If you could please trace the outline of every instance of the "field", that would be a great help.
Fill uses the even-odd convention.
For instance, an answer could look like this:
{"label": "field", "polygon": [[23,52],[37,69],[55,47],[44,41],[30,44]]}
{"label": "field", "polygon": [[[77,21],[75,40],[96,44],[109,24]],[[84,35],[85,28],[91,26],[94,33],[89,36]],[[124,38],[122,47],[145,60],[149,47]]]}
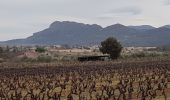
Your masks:
{"label": "field", "polygon": [[16,68],[4,67],[6,68],[0,67],[0,100],[60,100],[170,100],[170,60],[152,60],[150,61],[144,60],[142,61],[106,62],[91,62],[79,63],[51,65],[46,64],[46,66],[38,64],[33,67],[24,67]]}

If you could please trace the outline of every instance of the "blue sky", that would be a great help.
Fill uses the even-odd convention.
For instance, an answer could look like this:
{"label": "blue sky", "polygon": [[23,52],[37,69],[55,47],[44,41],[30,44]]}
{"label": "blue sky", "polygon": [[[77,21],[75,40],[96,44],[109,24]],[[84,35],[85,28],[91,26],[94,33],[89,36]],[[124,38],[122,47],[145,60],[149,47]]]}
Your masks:
{"label": "blue sky", "polygon": [[112,24],[119,23],[126,25],[151,25],[156,27],[163,26],[163,25],[170,24],[170,0],[0,0],[0,41],[8,40],[12,39],[23,38],[30,36],[35,32],[42,30],[48,27],[52,22],[57,21],[73,21],[91,24],[98,24],[104,27]]}

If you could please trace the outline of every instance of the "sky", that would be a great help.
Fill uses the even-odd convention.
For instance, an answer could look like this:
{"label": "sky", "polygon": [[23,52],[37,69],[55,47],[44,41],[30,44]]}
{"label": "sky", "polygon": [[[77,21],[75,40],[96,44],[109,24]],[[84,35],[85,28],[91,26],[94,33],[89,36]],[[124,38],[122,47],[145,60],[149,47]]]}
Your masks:
{"label": "sky", "polygon": [[4,41],[12,39],[25,38],[32,35],[34,33],[42,30],[49,27],[50,24],[55,21],[72,21],[84,23],[89,24],[98,24],[104,27],[114,24],[119,23],[126,25],[150,25],[158,27],[165,25],[170,24],[170,0],[0,0],[0,41]]}

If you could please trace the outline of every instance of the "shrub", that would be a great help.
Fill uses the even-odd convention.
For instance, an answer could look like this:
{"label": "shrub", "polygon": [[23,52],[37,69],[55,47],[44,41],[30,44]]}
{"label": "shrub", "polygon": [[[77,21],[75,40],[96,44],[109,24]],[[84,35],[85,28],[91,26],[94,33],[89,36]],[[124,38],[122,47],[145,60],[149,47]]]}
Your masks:
{"label": "shrub", "polygon": [[37,47],[35,51],[40,53],[44,53],[46,51],[45,48],[39,47]]}
{"label": "shrub", "polygon": [[38,62],[51,62],[52,61],[52,57],[50,56],[39,56],[37,59]]}
{"label": "shrub", "polygon": [[99,48],[102,53],[105,54],[109,54],[112,60],[113,59],[117,59],[120,55],[122,48],[121,44],[117,41],[118,40],[112,37],[110,37],[105,40],[101,42],[101,47]]}

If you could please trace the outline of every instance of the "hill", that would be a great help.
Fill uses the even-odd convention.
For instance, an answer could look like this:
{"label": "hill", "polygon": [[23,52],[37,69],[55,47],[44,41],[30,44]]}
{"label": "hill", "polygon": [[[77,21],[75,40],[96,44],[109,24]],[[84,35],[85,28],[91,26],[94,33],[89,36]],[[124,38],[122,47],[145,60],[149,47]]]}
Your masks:
{"label": "hill", "polygon": [[61,22],[60,21],[56,21],[51,24],[48,28],[36,33],[29,37],[24,39],[18,39],[7,41],[1,42],[1,44],[8,45],[57,45],[62,45],[66,44],[71,45],[94,45],[98,44],[103,40],[111,36],[115,37],[125,46],[160,46],[170,44],[170,28],[164,27],[157,28],[150,26],[146,25],[138,26],[125,26],[121,24],[116,24],[105,27],[104,28],[98,25],[94,24],[92,25],[74,22],[65,21]]}

